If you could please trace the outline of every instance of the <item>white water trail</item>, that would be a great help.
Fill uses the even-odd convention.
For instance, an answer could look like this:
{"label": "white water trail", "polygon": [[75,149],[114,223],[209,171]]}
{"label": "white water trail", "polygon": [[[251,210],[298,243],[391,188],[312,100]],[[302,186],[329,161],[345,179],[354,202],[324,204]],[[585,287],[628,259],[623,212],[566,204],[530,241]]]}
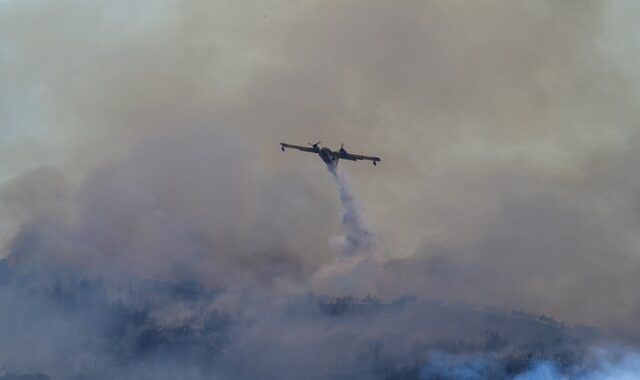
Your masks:
{"label": "white water trail", "polygon": [[338,186],[340,200],[343,208],[341,221],[344,231],[344,235],[332,236],[329,243],[332,250],[336,255],[332,262],[322,265],[314,275],[312,281],[312,288],[319,293],[335,296],[357,296],[376,295],[380,294],[380,282],[383,276],[381,269],[381,247],[375,234],[365,222],[362,211],[357,202],[352,191],[348,178],[344,172],[338,170],[335,165],[327,165],[327,166]]}
{"label": "white water trail", "polygon": [[343,212],[341,221],[346,235],[334,239],[334,244],[339,245],[343,254],[347,256],[376,256],[379,252],[379,245],[376,236],[364,220],[362,211],[357,202],[352,191],[348,177],[343,171],[338,170],[337,165],[327,165],[327,166],[338,186],[340,200],[343,208]]}

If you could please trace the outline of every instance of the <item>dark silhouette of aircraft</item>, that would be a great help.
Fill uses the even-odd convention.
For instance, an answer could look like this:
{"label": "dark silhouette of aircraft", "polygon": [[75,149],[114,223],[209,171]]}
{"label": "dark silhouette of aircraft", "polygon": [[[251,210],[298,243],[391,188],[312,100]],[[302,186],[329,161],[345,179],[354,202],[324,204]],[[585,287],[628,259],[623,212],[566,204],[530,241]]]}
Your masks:
{"label": "dark silhouette of aircraft", "polygon": [[320,147],[319,145],[321,140],[314,144],[308,143],[309,147],[294,145],[285,143],[281,143],[281,149],[284,153],[286,147],[306,152],[318,154],[323,161],[328,165],[332,165],[337,166],[339,159],[354,161],[363,160],[368,160],[372,161],[374,166],[375,165],[382,160],[378,157],[366,156],[348,153],[344,148],[344,144],[343,143],[338,151],[333,151],[329,148],[325,147]]}

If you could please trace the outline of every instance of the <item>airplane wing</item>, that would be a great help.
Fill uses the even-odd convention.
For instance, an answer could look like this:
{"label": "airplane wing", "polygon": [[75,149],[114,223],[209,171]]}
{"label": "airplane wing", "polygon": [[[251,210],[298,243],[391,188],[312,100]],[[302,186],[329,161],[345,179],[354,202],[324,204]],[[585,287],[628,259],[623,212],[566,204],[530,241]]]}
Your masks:
{"label": "airplane wing", "polygon": [[373,163],[378,162],[382,160],[378,157],[370,156],[358,155],[349,153],[345,153],[337,152],[339,154],[337,155],[340,159],[353,160],[351,161],[364,160],[369,160],[375,162]]}
{"label": "airplane wing", "polygon": [[284,148],[290,148],[300,150],[305,152],[309,152],[316,153],[316,149],[315,151],[313,148],[295,145],[284,143],[280,143],[281,147],[284,151]]}

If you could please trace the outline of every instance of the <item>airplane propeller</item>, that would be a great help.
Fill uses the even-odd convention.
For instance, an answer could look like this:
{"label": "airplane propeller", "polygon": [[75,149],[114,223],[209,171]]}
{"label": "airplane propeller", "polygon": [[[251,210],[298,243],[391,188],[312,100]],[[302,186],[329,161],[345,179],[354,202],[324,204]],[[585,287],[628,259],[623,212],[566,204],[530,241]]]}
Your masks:
{"label": "airplane propeller", "polygon": [[320,144],[321,142],[322,141],[318,141],[318,142],[314,144],[310,143],[306,143],[309,145],[313,147],[314,147]]}

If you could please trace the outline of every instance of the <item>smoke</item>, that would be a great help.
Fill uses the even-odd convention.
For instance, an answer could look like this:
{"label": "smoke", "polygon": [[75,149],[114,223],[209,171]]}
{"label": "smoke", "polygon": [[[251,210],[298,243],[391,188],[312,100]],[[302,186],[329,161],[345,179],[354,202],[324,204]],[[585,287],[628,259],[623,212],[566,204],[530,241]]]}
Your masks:
{"label": "smoke", "polygon": [[640,363],[638,353],[632,350],[613,347],[593,347],[584,354],[584,358],[572,363],[542,359],[532,359],[531,368],[518,374],[510,374],[509,363],[494,355],[481,354],[469,355],[453,355],[442,352],[433,352],[429,354],[429,363],[421,370],[421,379],[433,379],[446,378],[466,380],[485,379],[542,380],[592,380],[635,379],[639,378]]}
{"label": "smoke", "polygon": [[[95,174],[99,168],[125,166],[128,154],[155,139],[182,139],[181,147],[159,148],[153,159],[167,166],[166,174],[149,160],[145,168],[123,175],[115,195],[134,198],[118,217],[128,221],[126,210],[163,211],[145,230],[129,235],[130,251],[145,256],[154,235],[169,236],[171,213],[198,226],[196,248],[186,236],[194,257],[206,257],[212,241],[243,253],[224,260],[220,267],[262,267],[262,279],[270,277],[267,262],[277,263],[275,271],[310,276],[335,256],[325,242],[334,231],[339,206],[323,175],[274,149],[280,141],[306,141],[312,137],[345,142],[351,151],[388,157],[384,166],[352,170],[352,179],[383,252],[390,281],[385,291],[396,296],[404,293],[538,311],[568,321],[636,333],[638,261],[635,251],[638,224],[636,110],[638,87],[635,3],[628,1],[524,1],[482,0],[469,7],[443,0],[351,3],[310,1],[293,8],[276,0],[254,2],[144,1],[132,8],[126,1],[112,1],[93,8],[82,1],[9,1],[2,2],[0,14],[0,63],[7,79],[0,91],[0,156],[0,178],[7,183],[43,165],[52,167],[70,184],[63,196],[90,177],[95,184],[116,173]],[[6,244],[19,231],[34,210],[15,193],[1,205],[0,238]],[[211,154],[189,157],[194,128],[208,129]],[[190,267],[176,263],[167,242],[157,266]],[[110,220],[117,243],[125,241],[115,218]],[[140,260],[131,266],[138,272],[157,265]],[[143,183],[142,189],[126,188],[137,175]],[[44,198],[39,207],[48,208],[58,200]],[[266,247],[270,255],[257,255],[255,246]],[[349,247],[348,233],[335,250]],[[179,169],[171,167],[171,157],[181,162]],[[232,154],[239,145],[249,154]],[[108,190],[95,201],[111,198]],[[168,175],[181,179],[168,185]],[[62,185],[51,182],[54,194]]]}
{"label": "smoke", "polygon": [[516,380],[568,379],[587,380],[637,379],[640,372],[640,354],[632,350],[607,347],[598,347],[592,349],[588,358],[583,365],[563,371],[559,368],[557,364],[552,362],[542,362],[535,365],[531,370],[516,377]]}
{"label": "smoke", "polygon": [[[5,79],[0,90],[0,243],[0,364],[10,373],[43,373],[54,378],[312,378],[418,378],[454,371],[499,371],[506,379],[525,374],[572,376],[633,371],[639,330],[637,231],[640,227],[637,109],[640,84],[637,4],[632,1],[529,1],[479,0],[472,4],[447,1],[304,1],[293,6],[278,0],[256,1],[150,0],[101,2],[0,0],[0,71]],[[350,177],[332,167],[333,183],[321,174],[319,162],[280,155],[278,141],[306,141],[311,138],[346,142],[351,151],[385,156],[383,167],[349,166]],[[589,351],[605,342],[629,343],[620,354],[598,360]]]}
{"label": "smoke", "polygon": [[[580,370],[593,372],[600,369],[581,353],[612,337],[596,330],[562,323],[538,314],[413,296],[414,292],[394,291],[399,277],[418,279],[412,268],[384,256],[344,173],[334,172],[339,197],[331,190],[325,207],[335,214],[316,214],[312,204],[326,200],[313,197],[313,188],[285,174],[274,178],[258,175],[241,159],[256,153],[241,135],[216,133],[197,128],[147,139],[126,156],[99,169],[75,185],[53,170],[36,170],[15,179],[2,196],[23,212],[24,224],[8,245],[9,257],[0,262],[0,303],[9,307],[0,312],[0,358],[8,373],[43,373],[53,378],[200,379],[215,377],[227,379],[262,378],[277,379],[355,377],[368,379],[457,377],[496,374],[505,379],[542,371],[541,362],[564,375]],[[333,217],[349,213],[341,228],[352,244],[328,245]],[[430,262],[437,274],[451,270],[446,262]],[[56,193],[29,191],[43,188],[57,189]],[[419,258],[409,258],[410,266],[420,263]],[[343,207],[332,210],[331,199]],[[310,249],[318,256],[303,254]]]}

